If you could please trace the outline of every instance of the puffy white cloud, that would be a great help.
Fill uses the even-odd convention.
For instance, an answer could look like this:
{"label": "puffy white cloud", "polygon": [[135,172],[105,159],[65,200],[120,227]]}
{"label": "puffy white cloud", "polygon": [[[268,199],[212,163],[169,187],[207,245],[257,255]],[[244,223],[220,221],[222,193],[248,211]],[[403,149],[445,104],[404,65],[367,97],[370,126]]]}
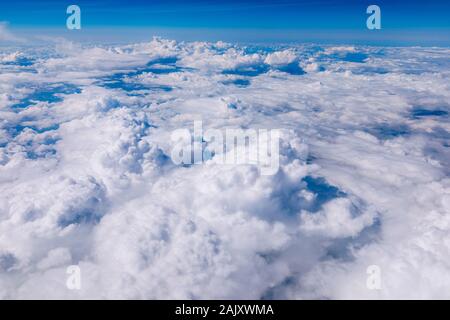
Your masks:
{"label": "puffy white cloud", "polygon": [[374,212],[362,213],[364,214],[354,217],[356,208],[349,199],[342,198],[338,198],[324,205],[322,211],[313,214],[305,212],[301,215],[301,230],[309,234],[319,234],[326,237],[334,238],[355,237],[366,227],[372,225],[376,216]]}
{"label": "puffy white cloud", "polygon": [[282,65],[286,65],[296,61],[297,57],[297,55],[291,50],[286,50],[282,51],[278,51],[270,54],[265,58],[265,62],[270,65],[276,65],[274,66]]}

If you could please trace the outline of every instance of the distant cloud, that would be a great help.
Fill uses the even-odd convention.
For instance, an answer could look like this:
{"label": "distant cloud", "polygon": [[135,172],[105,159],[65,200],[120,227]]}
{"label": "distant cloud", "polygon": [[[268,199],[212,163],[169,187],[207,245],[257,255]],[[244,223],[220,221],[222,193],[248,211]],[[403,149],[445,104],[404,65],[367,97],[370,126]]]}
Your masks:
{"label": "distant cloud", "polygon": [[25,42],[25,39],[17,36],[13,34],[9,29],[8,31],[8,24],[9,23],[0,21],[0,41],[15,42]]}

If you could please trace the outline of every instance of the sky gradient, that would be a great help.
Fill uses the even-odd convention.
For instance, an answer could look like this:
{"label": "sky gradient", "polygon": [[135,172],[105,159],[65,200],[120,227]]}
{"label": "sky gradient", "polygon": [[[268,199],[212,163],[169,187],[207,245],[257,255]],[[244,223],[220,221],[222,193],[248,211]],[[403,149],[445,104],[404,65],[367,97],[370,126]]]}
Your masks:
{"label": "sky gradient", "polygon": [[[92,1],[80,0],[71,2],[47,0],[41,1],[22,0],[14,2],[1,2],[0,7],[0,21],[6,22],[11,30],[26,34],[48,34],[94,41],[101,39],[107,41],[138,40],[149,32],[158,33],[163,36],[170,36],[182,40],[213,40],[271,42],[282,41],[316,41],[370,43],[441,44],[448,45],[450,41],[450,21],[449,16],[450,2],[437,0],[421,1],[380,0],[376,1],[356,0],[333,1],[327,0],[283,0],[279,1],[255,0],[236,1],[232,0],[207,1],[203,0],[180,1],[174,0],[130,1],[108,0]],[[65,11],[69,4],[76,4],[81,7],[82,21],[82,30],[70,31],[65,28],[65,23],[68,16]],[[366,28],[366,7],[371,4],[380,5],[382,16],[382,30],[370,31]]]}

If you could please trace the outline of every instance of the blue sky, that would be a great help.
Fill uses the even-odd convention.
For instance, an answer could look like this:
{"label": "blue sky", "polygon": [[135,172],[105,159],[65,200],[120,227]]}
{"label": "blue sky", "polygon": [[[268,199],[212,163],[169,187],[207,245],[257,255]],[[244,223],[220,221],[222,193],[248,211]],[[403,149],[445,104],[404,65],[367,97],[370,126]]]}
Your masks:
{"label": "blue sky", "polygon": [[[429,42],[450,43],[450,1],[441,0],[413,1],[389,0],[345,0],[341,1],[321,0],[281,0],[277,1],[257,0],[217,0],[213,1],[197,0],[150,0],[146,1],[132,0],[125,1],[113,0],[88,1],[84,0],[65,1],[49,0],[38,1],[26,0],[2,1],[0,5],[0,21],[8,21],[10,29],[30,33],[48,32],[52,34],[89,39],[105,37],[109,40],[131,37],[139,38],[147,30],[187,40],[213,40],[221,38],[225,40],[260,41],[325,41],[386,42],[425,43]],[[65,29],[66,14],[65,10],[69,4],[78,4],[82,9],[82,31],[69,31]],[[365,22],[367,18],[366,9],[369,4],[376,4],[380,6],[382,14],[382,31],[367,31]],[[116,30],[112,36],[111,30]]]}

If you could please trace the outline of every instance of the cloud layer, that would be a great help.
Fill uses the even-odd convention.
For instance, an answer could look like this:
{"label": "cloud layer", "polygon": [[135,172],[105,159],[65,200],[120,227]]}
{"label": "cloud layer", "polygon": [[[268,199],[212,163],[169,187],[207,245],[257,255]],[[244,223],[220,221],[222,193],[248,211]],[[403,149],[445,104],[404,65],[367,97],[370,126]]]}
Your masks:
{"label": "cloud layer", "polygon": [[[450,237],[449,120],[450,104],[448,48],[426,48],[339,47],[304,45],[268,47],[246,47],[225,43],[182,43],[156,38],[149,42],[122,46],[81,46],[60,40],[54,46],[30,49],[4,48],[0,55],[0,298],[202,299],[317,298],[450,298]],[[210,161],[200,165],[176,166],[170,159],[172,130],[191,127],[200,118],[206,128],[281,128],[280,169],[274,176],[263,176],[256,166],[226,166]],[[68,290],[66,267],[79,264],[82,274],[82,290]],[[382,272],[382,290],[368,290],[366,269],[377,264]],[[0,35],[9,34],[0,26]]]}

